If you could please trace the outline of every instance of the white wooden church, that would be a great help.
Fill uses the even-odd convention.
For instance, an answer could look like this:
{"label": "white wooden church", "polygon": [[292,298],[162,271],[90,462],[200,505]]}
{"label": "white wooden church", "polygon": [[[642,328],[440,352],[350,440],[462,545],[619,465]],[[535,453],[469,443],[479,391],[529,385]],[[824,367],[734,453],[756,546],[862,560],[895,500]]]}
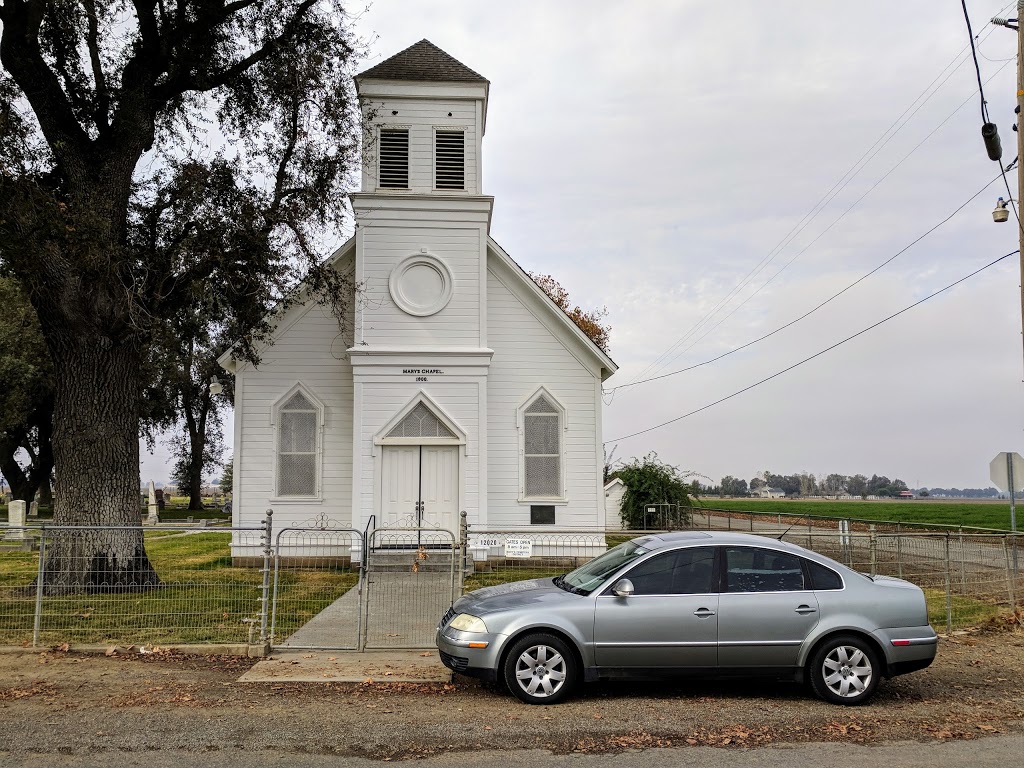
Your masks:
{"label": "white wooden church", "polygon": [[361,191],[352,195],[357,233],[332,256],[337,269],[350,273],[356,286],[345,331],[328,309],[312,301],[289,308],[277,322],[273,343],[262,349],[258,368],[225,355],[220,363],[236,375],[233,524],[257,525],[272,507],[275,530],[323,516],[339,527],[429,526],[458,532],[460,511],[466,510],[470,525],[495,529],[575,529],[604,527],[601,386],[617,365],[572,322],[489,235],[493,198],[482,193],[482,140],[486,125],[490,82],[424,39],[355,78],[364,116],[375,137],[364,162]]}

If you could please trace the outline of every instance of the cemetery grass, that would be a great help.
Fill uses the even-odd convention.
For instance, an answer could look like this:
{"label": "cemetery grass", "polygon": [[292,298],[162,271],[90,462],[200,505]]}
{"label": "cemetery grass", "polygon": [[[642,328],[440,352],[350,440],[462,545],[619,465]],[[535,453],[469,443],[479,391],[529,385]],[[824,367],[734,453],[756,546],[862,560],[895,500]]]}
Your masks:
{"label": "cemetery grass", "polygon": [[[880,522],[887,521],[928,526],[952,527],[963,526],[1008,531],[1010,527],[1009,501],[971,502],[919,499],[896,501],[853,501],[766,499],[723,499],[707,497],[700,501],[700,508],[746,512],[772,515],[795,516],[811,515],[821,517],[842,518]],[[1020,512],[1024,515],[1024,503]]]}
{"label": "cemetery grass", "polygon": [[[42,597],[41,644],[90,643],[125,645],[192,643],[246,643],[253,625],[242,620],[259,622],[263,579],[259,567],[233,566],[230,555],[230,532],[216,532],[179,536],[147,532],[147,552],[163,583],[160,587],[143,592],[120,594],[80,594]],[[288,636],[357,583],[357,574],[321,569],[283,569],[280,574],[277,637]],[[32,640],[38,552],[4,552],[0,554],[0,645],[22,645]]]}

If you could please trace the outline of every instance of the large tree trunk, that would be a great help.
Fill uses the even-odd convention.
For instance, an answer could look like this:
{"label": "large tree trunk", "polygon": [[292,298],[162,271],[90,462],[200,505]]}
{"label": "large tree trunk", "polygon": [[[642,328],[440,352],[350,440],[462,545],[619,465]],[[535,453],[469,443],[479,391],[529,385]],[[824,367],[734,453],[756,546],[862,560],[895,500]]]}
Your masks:
{"label": "large tree trunk", "polygon": [[115,344],[99,336],[107,345],[86,348],[72,341],[56,351],[56,396],[53,442],[56,473],[55,526],[104,526],[95,529],[57,531],[48,547],[46,583],[50,592],[141,588],[160,583],[144,549],[140,504],[138,397],[141,354],[129,343]]}

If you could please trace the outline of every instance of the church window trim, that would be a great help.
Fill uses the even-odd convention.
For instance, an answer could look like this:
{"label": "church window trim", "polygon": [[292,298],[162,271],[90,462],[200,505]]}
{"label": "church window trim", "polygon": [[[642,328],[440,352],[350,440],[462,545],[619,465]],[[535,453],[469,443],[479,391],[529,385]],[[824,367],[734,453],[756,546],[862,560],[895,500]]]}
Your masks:
{"label": "church window trim", "polygon": [[[428,395],[422,391],[415,396],[388,422],[374,435],[374,445],[467,445],[466,432]],[[406,436],[398,430],[417,409],[426,410],[436,421],[436,426],[440,428],[431,436],[416,435]]]}
{"label": "church window trim", "polygon": [[[517,426],[519,446],[519,503],[532,505],[540,503],[565,504],[568,500],[565,488],[566,484],[565,438],[568,427],[568,415],[564,406],[547,388],[542,386],[526,399],[517,410]],[[551,467],[552,463],[556,465],[552,472]],[[557,439],[557,446],[551,445]],[[553,488],[552,481],[558,486]],[[550,428],[554,420],[554,429]]]}
{"label": "church window trim", "polygon": [[[450,303],[454,292],[454,278],[448,266],[439,257],[424,251],[407,257],[392,270],[389,279],[389,292],[396,305],[404,312],[412,316],[425,317],[438,313]],[[413,271],[425,268],[435,275],[439,286],[433,296],[417,296],[417,287],[414,282]]]}
{"label": "church window trim", "polygon": [[[272,502],[298,501],[322,501],[323,435],[326,411],[324,404],[303,383],[297,383],[274,403],[271,410],[271,422],[274,438],[274,481]],[[311,473],[309,493],[300,492],[306,488],[286,487],[291,480],[283,464],[293,464],[296,470]]]}

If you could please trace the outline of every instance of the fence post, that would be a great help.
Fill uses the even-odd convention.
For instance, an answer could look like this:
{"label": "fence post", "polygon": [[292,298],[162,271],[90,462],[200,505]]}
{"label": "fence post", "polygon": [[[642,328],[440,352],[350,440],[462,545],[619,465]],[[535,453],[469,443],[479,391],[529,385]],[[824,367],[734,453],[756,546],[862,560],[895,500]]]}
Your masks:
{"label": "fence post", "polygon": [[896,528],[897,537],[896,544],[896,554],[898,577],[902,579],[903,577],[902,562],[902,534],[900,525],[897,521]]}
{"label": "fence post", "polygon": [[960,571],[961,593],[963,595],[967,594],[966,587],[966,565],[965,544],[963,535],[962,524],[959,527],[960,562]]}
{"label": "fence post", "polygon": [[[460,572],[458,586],[458,595],[463,594],[464,590],[466,572],[469,566],[468,553],[468,516],[466,510],[462,510],[460,514],[459,544],[460,548]],[[453,601],[457,599],[457,595],[453,595]]]}
{"label": "fence post", "polygon": [[872,577],[877,576],[877,541],[876,524],[870,524],[869,528],[870,572]]}
{"label": "fence post", "polygon": [[950,534],[947,530],[945,537],[945,579],[947,632],[948,636],[952,634],[952,611],[951,588],[951,571],[950,548]]}
{"label": "fence post", "polygon": [[270,605],[271,561],[273,553],[272,546],[272,521],[273,509],[267,509],[261,537],[263,545],[263,582],[262,589],[259,644],[265,648],[268,640],[268,613]]}
{"label": "fence post", "polygon": [[46,570],[45,566],[46,548],[46,535],[45,526],[43,526],[41,533],[39,555],[39,560],[36,587],[32,647],[38,647],[40,638],[41,630],[42,598],[44,589]]}
{"label": "fence post", "polygon": [[1007,544],[1007,537],[1003,535],[1002,540],[1009,599],[1011,611],[1016,612],[1015,579],[1011,564],[1011,560]]}

